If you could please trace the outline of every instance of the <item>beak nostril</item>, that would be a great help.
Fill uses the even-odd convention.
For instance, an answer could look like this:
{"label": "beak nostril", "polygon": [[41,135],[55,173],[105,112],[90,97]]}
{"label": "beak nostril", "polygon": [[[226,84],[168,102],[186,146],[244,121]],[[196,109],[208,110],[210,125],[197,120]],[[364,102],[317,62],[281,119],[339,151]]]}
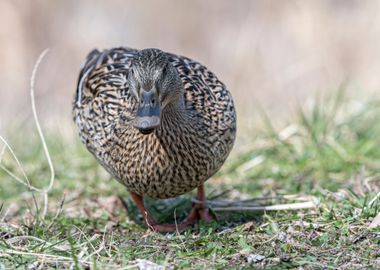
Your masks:
{"label": "beak nostril", "polygon": [[141,127],[143,128],[147,128],[149,126],[149,122],[148,121],[144,121],[141,123]]}

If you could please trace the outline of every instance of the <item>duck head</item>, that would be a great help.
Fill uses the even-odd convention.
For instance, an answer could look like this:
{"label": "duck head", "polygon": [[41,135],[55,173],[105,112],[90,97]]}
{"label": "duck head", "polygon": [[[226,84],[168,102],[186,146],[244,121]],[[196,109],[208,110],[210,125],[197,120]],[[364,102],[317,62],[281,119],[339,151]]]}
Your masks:
{"label": "duck head", "polygon": [[156,49],[145,49],[136,53],[132,62],[128,77],[130,91],[135,97],[138,102],[138,107],[133,125],[136,128],[143,134],[150,134],[161,125],[161,116],[167,108],[179,102],[182,92],[182,83],[176,69],[169,60],[169,56],[163,51]]}

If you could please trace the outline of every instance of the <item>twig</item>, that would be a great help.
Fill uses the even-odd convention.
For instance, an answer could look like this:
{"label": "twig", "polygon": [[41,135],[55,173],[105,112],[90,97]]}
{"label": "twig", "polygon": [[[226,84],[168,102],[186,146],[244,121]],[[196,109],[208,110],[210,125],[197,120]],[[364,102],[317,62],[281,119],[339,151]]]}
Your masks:
{"label": "twig", "polygon": [[309,209],[318,207],[316,203],[312,201],[308,201],[308,202],[295,203],[287,204],[282,204],[266,206],[250,206],[246,207],[242,206],[238,207],[218,207],[212,209],[215,211],[273,211],[290,210]]}
{"label": "twig", "polygon": [[44,136],[38,119],[35,103],[34,93],[35,85],[35,80],[37,71],[40,64],[47,53],[49,49],[45,49],[40,55],[37,60],[34,66],[30,80],[30,89],[31,103],[34,120],[36,125],[37,129],[48,163],[51,174],[49,184],[46,188],[40,189],[31,185],[26,173],[12,148],[2,136],[0,136],[0,140],[3,142],[4,146],[1,151],[1,158],[4,153],[4,148],[6,148],[10,151],[11,155],[17,164],[21,171],[24,180],[17,176],[0,163],[0,168],[2,169],[15,180],[29,188],[29,189],[37,192],[42,193],[44,204],[41,216],[42,220],[46,216],[48,205],[48,193],[52,188],[54,181],[55,176],[54,169]]}
{"label": "twig", "polygon": [[86,260],[90,258],[94,255],[96,254],[99,258],[99,253],[104,249],[107,253],[107,250],[105,248],[105,238],[107,230],[106,228],[107,224],[104,229],[104,231],[102,237],[102,242],[100,243],[100,247],[92,253],[88,255],[84,258]]}
{"label": "twig", "polygon": [[[74,225],[72,226],[78,231],[80,235],[84,237],[86,242],[91,246],[94,251],[96,250],[95,246],[91,243],[95,240],[99,238],[99,234],[95,234],[90,238],[87,237],[87,236],[78,226]],[[82,246],[86,243],[83,243],[78,246]]]}
{"label": "twig", "polygon": [[35,187],[31,186],[30,182],[20,162],[12,148],[2,136],[0,134],[0,139],[6,147],[10,152],[14,160],[16,161],[17,165],[20,169],[22,174],[25,179],[25,182],[13,174],[8,170],[4,169],[5,168],[2,164],[1,167],[1,168],[7,172],[11,177],[15,178],[15,180],[26,186],[30,189],[39,192],[41,192],[41,190]]}
{"label": "twig", "polygon": [[[255,201],[269,201],[273,200],[296,201],[304,202],[313,201],[317,202],[318,201],[316,197],[305,195],[306,196],[294,195],[280,195],[276,196],[269,196],[257,197],[249,199],[241,200],[208,200],[207,203],[212,206],[244,206],[248,206],[252,207],[259,206]],[[197,203],[202,203],[198,200],[192,198],[192,202]]]}
{"label": "twig", "polygon": [[49,225],[47,226],[46,230],[49,230],[50,228],[54,223],[57,219],[60,214],[62,213],[63,207],[65,200],[65,195],[64,195],[60,203],[57,211],[55,216],[54,217],[51,221]]}
{"label": "twig", "polygon": [[[31,185],[30,185],[29,181],[25,182],[20,178],[14,174],[9,170],[1,164],[0,163],[0,168],[8,174],[8,175],[21,184],[27,187],[31,190],[39,192],[41,192],[43,191],[39,189]],[[1,140],[1,135],[0,138]]]}
{"label": "twig", "polygon": [[372,206],[380,197],[380,192],[378,193],[377,194],[369,203],[368,206],[371,207],[372,207]]}
{"label": "twig", "polygon": [[13,245],[17,242],[18,242],[26,240],[38,241],[39,242],[46,244],[59,251],[66,251],[70,249],[70,247],[63,247],[59,245],[55,245],[44,240],[33,236],[17,236],[6,240],[5,242],[13,248],[16,249],[16,248],[18,249],[20,248]]}
{"label": "twig", "polygon": [[176,232],[177,236],[181,235],[180,234],[179,232],[178,225],[176,216],[176,212],[177,208],[175,208],[174,211],[174,217]]}
{"label": "twig", "polygon": [[33,115],[38,133],[44,150],[45,155],[47,159],[51,175],[48,187],[43,189],[44,202],[44,206],[42,212],[42,218],[44,218],[47,212],[48,196],[48,192],[51,190],[54,183],[55,174],[54,169],[47,145],[38,119],[35,103],[34,93],[36,73],[37,73],[39,66],[46,54],[48,53],[49,49],[45,49],[40,55],[37,60],[34,66],[31,77],[30,82],[30,89],[31,103]]}
{"label": "twig", "polygon": [[265,161],[265,157],[261,155],[259,156],[257,156],[246,162],[239,166],[236,170],[241,173],[243,173],[253,169],[255,167],[259,165]]}
{"label": "twig", "polygon": [[111,233],[111,237],[109,242],[110,244],[109,243],[109,248],[107,252],[110,258],[111,257],[112,257],[111,253],[111,249],[113,241],[114,232],[112,230]]}
{"label": "twig", "polygon": [[5,153],[6,147],[4,144],[0,152],[0,163],[1,163]]}
{"label": "twig", "polygon": [[[51,259],[55,262],[72,262],[75,260],[73,259],[74,258],[57,255],[41,253],[27,252],[19,251],[10,249],[6,249],[1,252],[0,251],[0,256],[2,256],[2,254],[9,255],[9,254],[20,255],[25,255],[34,256],[40,258]],[[94,264],[90,261],[87,261],[79,259],[78,261],[83,264],[91,265]]]}

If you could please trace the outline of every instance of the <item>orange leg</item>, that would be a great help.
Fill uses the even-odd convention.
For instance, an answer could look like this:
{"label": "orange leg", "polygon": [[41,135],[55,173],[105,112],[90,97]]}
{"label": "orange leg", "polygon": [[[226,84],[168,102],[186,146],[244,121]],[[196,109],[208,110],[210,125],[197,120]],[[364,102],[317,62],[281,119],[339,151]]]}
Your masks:
{"label": "orange leg", "polygon": [[211,222],[213,219],[209,213],[205,197],[204,188],[203,184],[198,187],[197,198],[197,202],[193,206],[192,210],[184,221],[178,224],[158,224],[152,217],[148,212],[145,207],[142,196],[139,195],[131,191],[131,196],[137,207],[143,215],[145,223],[149,227],[155,231],[162,232],[171,232],[183,229],[189,226],[198,220],[201,219],[207,222]]}
{"label": "orange leg", "polygon": [[213,218],[209,213],[209,209],[208,209],[204,190],[204,186],[202,183],[202,185],[198,187],[197,194],[197,202],[193,204],[193,207],[191,211],[187,217],[184,221],[185,222],[189,222],[193,223],[199,219],[203,220],[207,222],[212,222]]}

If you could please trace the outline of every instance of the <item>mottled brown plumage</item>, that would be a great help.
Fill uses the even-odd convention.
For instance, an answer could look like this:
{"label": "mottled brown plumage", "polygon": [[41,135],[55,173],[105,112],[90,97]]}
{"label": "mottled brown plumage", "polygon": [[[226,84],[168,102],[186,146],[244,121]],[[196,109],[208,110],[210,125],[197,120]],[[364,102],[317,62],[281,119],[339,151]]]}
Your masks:
{"label": "mottled brown plumage", "polygon": [[155,198],[168,198],[177,196],[199,187],[221,168],[233,145],[236,129],[236,115],[232,98],[225,86],[214,74],[201,64],[188,58],[164,52],[157,49],[148,49],[140,51],[128,48],[115,48],[101,52],[94,50],[88,56],[80,73],[74,104],[74,119],[79,131],[80,138],[89,150],[106,170],[127,187],[130,192]]}

